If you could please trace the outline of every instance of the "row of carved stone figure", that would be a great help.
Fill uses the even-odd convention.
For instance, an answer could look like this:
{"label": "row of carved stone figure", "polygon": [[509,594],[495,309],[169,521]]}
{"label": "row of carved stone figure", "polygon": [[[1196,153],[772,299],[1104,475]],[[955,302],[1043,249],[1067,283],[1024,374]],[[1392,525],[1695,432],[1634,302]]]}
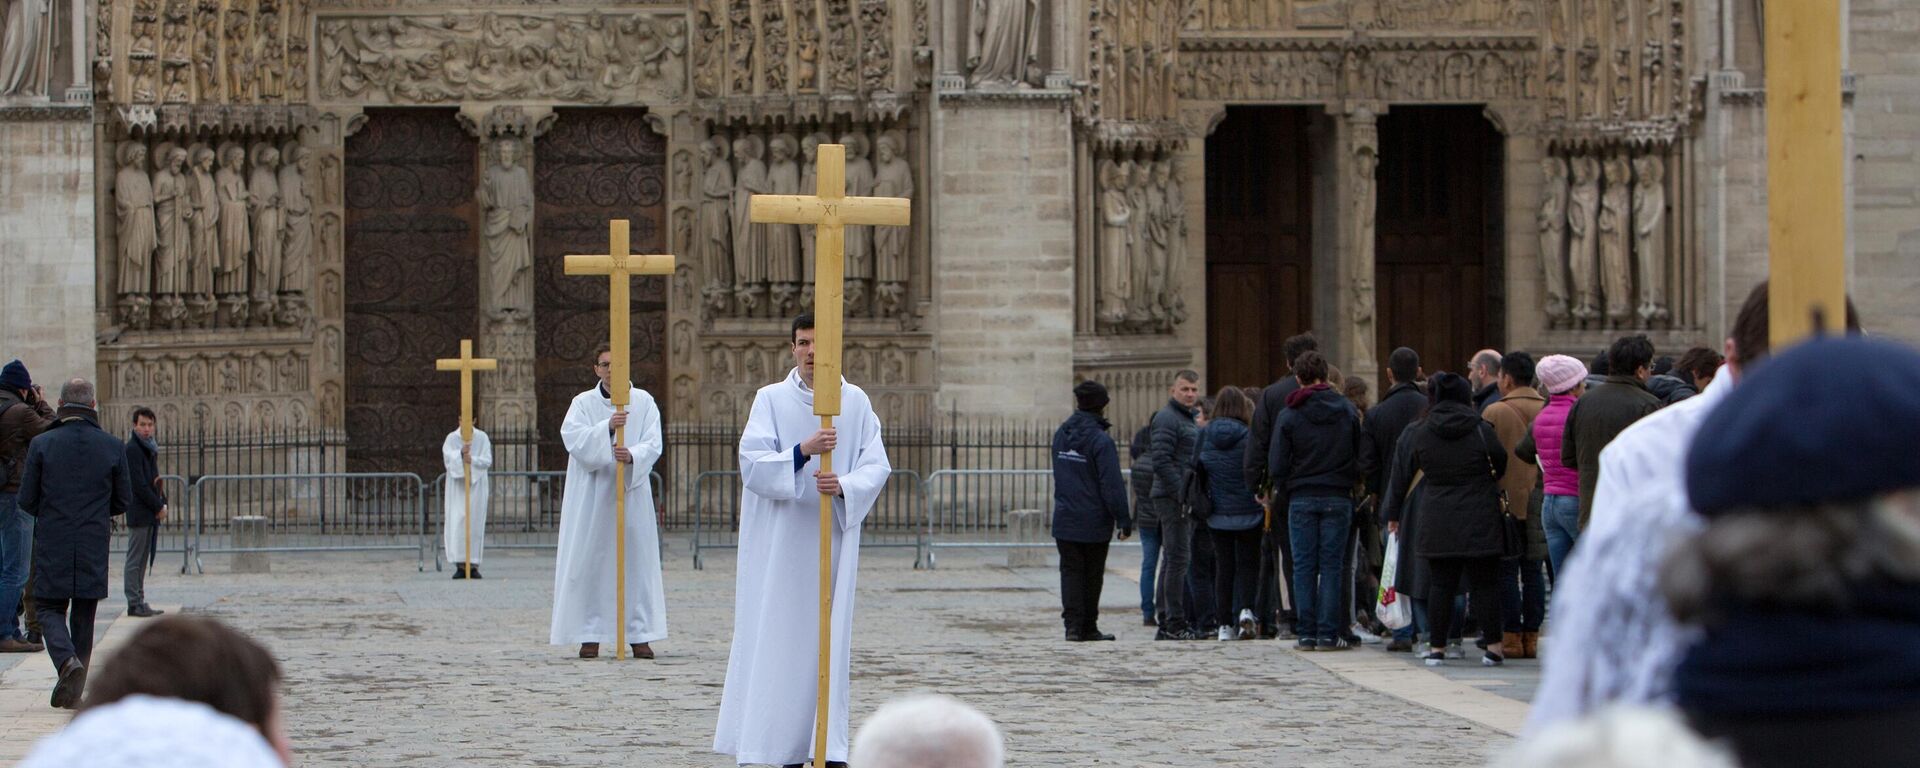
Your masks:
{"label": "row of carved stone figure", "polygon": [[285,144],[286,163],[282,165],[282,150],[263,140],[246,149],[235,140],[219,144],[217,151],[205,141],[184,147],[166,140],[153,147],[151,171],[147,145],[129,140],[118,146],[114,190],[119,320],[132,329],[235,327],[302,324],[306,317],[305,296],[314,243],[312,205],[304,170],[309,152],[296,141]]}
{"label": "row of carved stone figure", "polygon": [[1619,151],[1542,159],[1544,186],[1538,220],[1546,286],[1545,313],[1559,326],[1652,328],[1672,319],[1665,292],[1668,274],[1663,222],[1667,196],[1664,183],[1666,158],[1658,153],[1632,155]]}
{"label": "row of carved stone figure", "polygon": [[1098,273],[1097,328],[1104,333],[1168,333],[1187,318],[1179,274],[1184,261],[1187,230],[1184,196],[1169,157],[1143,158],[1125,156],[1101,158],[1098,168]]}
{"label": "row of carved stone figure", "polygon": [[[731,140],[715,135],[701,145],[702,172],[695,251],[706,270],[704,294],[709,312],[717,316],[784,317],[812,306],[815,265],[814,227],[749,222],[749,198],[755,194],[814,194],[817,146],[836,141],[830,134],[816,131],[797,140],[793,134],[779,133],[767,139],[749,133]],[[910,266],[910,227],[853,227],[845,230],[845,298],[847,314],[857,317],[896,317],[905,313]],[[873,159],[869,160],[869,141],[865,133],[846,133],[836,140],[846,146],[845,195],[912,198],[914,181],[903,133],[887,130],[871,143]]]}

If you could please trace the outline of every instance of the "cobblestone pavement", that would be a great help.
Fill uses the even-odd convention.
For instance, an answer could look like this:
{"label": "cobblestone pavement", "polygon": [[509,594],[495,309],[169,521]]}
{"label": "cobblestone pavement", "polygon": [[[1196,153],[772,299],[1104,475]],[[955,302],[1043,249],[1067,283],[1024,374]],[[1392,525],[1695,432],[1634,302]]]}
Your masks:
{"label": "cobblestone pavement", "polygon": [[[731,632],[732,555],[708,556],[706,571],[693,571],[682,540],[673,540],[665,562],[671,638],[656,645],[657,662],[577,661],[573,649],[546,646],[553,558],[549,552],[491,552],[482,582],[460,582],[397,558],[368,555],[275,555],[272,575],[228,575],[224,560],[208,556],[206,575],[186,577],[165,570],[149,579],[151,600],[219,617],[265,641],[286,665],[289,726],[301,766],[725,766],[730,760],[709,752]],[[911,552],[863,552],[854,661],[854,722],[891,697],[918,691],[944,691],[982,708],[1006,730],[1012,765],[1223,766],[1478,765],[1511,739],[1495,728],[1364,688],[1313,663],[1336,656],[1399,668],[1376,650],[1304,656],[1273,642],[1151,642],[1152,629],[1139,625],[1135,582],[1110,573],[1103,598],[1104,628],[1120,637],[1114,643],[1065,643],[1060,637],[1057,573],[1051,569],[1007,569],[1002,554],[943,554],[938,571],[913,571]],[[1519,671],[1498,686],[1508,696],[1531,689],[1531,680]]]}

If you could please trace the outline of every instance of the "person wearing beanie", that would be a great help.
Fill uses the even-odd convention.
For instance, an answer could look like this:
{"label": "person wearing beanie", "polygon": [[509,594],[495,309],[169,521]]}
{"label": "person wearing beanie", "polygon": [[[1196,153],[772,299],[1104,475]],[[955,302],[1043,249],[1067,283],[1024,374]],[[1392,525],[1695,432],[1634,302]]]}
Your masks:
{"label": "person wearing beanie", "polygon": [[1113,640],[1115,636],[1102,632],[1097,625],[1098,609],[1109,545],[1118,527],[1118,539],[1124,541],[1132,535],[1133,523],[1128,510],[1126,483],[1122,476],[1116,444],[1107,432],[1111,425],[1102,415],[1110,399],[1104,386],[1088,379],[1073,389],[1077,408],[1054,433],[1051,449],[1054,486],[1053,534],[1060,557],[1062,614],[1067,642]]}
{"label": "person wearing beanie", "polygon": [[1493,425],[1482,419],[1472,404],[1472,390],[1466,379],[1443,371],[1428,380],[1433,399],[1428,418],[1411,428],[1401,440],[1385,504],[1389,530],[1398,533],[1403,503],[1415,474],[1423,475],[1419,527],[1413,534],[1413,554],[1428,561],[1431,576],[1427,585],[1427,612],[1431,629],[1426,663],[1431,666],[1443,665],[1455,615],[1454,597],[1459,594],[1462,577],[1467,579],[1471,609],[1486,644],[1482,665],[1499,667],[1505,660],[1497,579],[1504,538],[1499,482],[1507,470],[1507,456]]}
{"label": "person wearing beanie", "polygon": [[1562,442],[1568,417],[1575,403],[1586,392],[1588,367],[1576,358],[1565,355],[1550,355],[1537,363],[1536,374],[1549,401],[1536,417],[1531,430],[1534,450],[1542,476],[1541,522],[1547,539],[1549,564],[1554,574],[1561,574],[1580,534],[1579,474],[1562,462]]}
{"label": "person wearing beanie", "polygon": [[23,653],[44,651],[43,645],[31,641],[38,627],[37,617],[30,603],[26,604],[27,632],[23,632],[15,617],[22,607],[23,593],[30,571],[33,519],[19,509],[18,496],[24,462],[30,441],[53,425],[56,412],[46,401],[40,387],[35,386],[24,363],[16,358],[0,369],[0,653]]}
{"label": "person wearing beanie", "polygon": [[[1601,477],[1593,496],[1593,523],[1579,538],[1580,557],[1557,565],[1549,613],[1554,619],[1527,728],[1529,735],[1561,722],[1588,716],[1609,706],[1665,703],[1673,698],[1673,671],[1696,634],[1674,620],[1656,582],[1660,561],[1676,542],[1698,531],[1704,523],[1694,510],[1684,474],[1687,452],[1696,442],[1721,439],[1703,425],[1709,413],[1743,385],[1745,374],[1766,359],[1770,349],[1768,283],[1755,285],[1735,318],[1725,345],[1726,365],[1697,396],[1662,409],[1626,428],[1600,456]],[[1848,328],[1859,329],[1858,317],[1849,306]],[[1792,418],[1800,424],[1809,414],[1803,409]],[[1548,465],[1544,439],[1540,459]],[[1546,420],[1554,404],[1540,418]]]}
{"label": "person wearing beanie", "polygon": [[[1914,461],[1910,442],[1920,427],[1920,352],[1899,343],[1854,337],[1818,339],[1798,345],[1757,369],[1707,414],[1685,461],[1685,487],[1704,527],[1674,546],[1660,572],[1660,588],[1674,617],[1702,632],[1673,673],[1675,701],[1704,736],[1728,741],[1747,768],[1920,764],[1914,741],[1920,726],[1920,461]],[[1870,376],[1832,377],[1834,370],[1872,371]]]}

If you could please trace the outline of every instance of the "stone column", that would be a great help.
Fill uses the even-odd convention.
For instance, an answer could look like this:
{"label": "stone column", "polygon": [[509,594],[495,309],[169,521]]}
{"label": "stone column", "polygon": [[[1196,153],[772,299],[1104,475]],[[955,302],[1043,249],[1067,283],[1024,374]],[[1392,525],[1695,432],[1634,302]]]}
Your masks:
{"label": "stone column", "polygon": [[314,274],[309,301],[315,329],[315,359],[311,384],[316,403],[317,425],[331,429],[344,428],[344,385],[345,379],[344,332],[344,183],[346,141],[367,122],[363,111],[352,107],[322,112],[306,144],[313,148],[315,177],[308,182],[313,192],[313,215],[315,227]]}
{"label": "stone column", "polygon": [[89,29],[88,0],[71,0],[71,61],[73,81],[66,91],[64,100],[73,103],[88,103],[92,101],[91,68],[88,58],[87,34]]}
{"label": "stone column", "polygon": [[1506,348],[1539,350],[1550,345],[1544,343],[1549,321],[1542,310],[1544,303],[1544,273],[1538,224],[1538,211],[1546,183],[1540,166],[1546,148],[1538,133],[1542,109],[1536,104],[1507,102],[1489,105],[1483,114],[1503,137],[1503,195],[1501,216],[1503,221],[1502,301],[1489,307],[1491,313],[1504,311]]}
{"label": "stone column", "polygon": [[1332,299],[1337,311],[1331,348],[1335,350],[1337,364],[1343,364],[1347,375],[1361,377],[1376,384],[1380,367],[1376,352],[1375,253],[1377,210],[1377,170],[1379,155],[1378,115],[1385,111],[1385,105],[1371,102],[1349,103],[1337,121],[1334,189],[1338,204],[1335,211],[1336,230],[1334,235],[1339,251],[1339,289]]}

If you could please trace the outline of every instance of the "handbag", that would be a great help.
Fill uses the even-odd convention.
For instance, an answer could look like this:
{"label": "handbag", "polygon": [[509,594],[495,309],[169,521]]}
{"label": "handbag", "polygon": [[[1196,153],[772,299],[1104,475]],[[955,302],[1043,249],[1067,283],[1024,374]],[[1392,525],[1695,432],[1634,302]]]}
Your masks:
{"label": "handbag", "polygon": [[1512,515],[1510,499],[1506,491],[1499,486],[1499,477],[1491,461],[1491,451],[1484,438],[1484,433],[1480,433],[1480,437],[1487,462],[1490,476],[1494,483],[1498,496],[1501,521],[1501,559],[1516,559],[1524,556],[1526,545],[1526,531],[1524,522]]}

